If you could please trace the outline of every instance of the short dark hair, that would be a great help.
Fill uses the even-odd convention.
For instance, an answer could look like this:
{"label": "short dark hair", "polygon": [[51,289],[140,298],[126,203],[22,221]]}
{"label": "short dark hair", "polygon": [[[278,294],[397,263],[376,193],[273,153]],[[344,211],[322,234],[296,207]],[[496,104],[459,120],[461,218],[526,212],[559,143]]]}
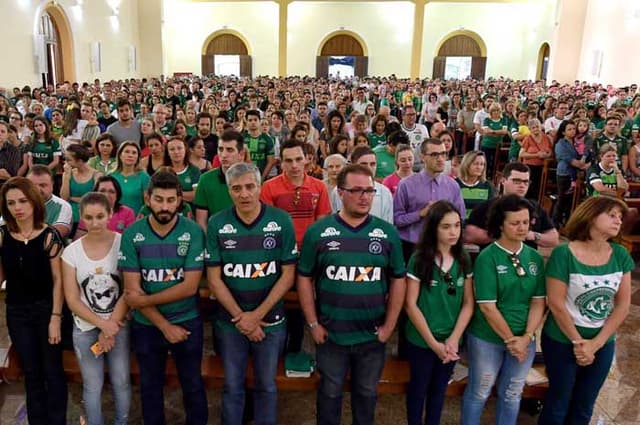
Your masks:
{"label": "short dark hair", "polygon": [[351,162],[355,164],[362,156],[368,155],[372,154],[375,155],[374,151],[369,147],[365,146],[360,146],[353,150],[353,151],[351,155]]}
{"label": "short dark hair", "polygon": [[51,170],[46,165],[42,164],[34,164],[31,168],[27,174],[27,176],[32,175],[36,176],[40,176],[47,175],[53,179],[53,176]]}
{"label": "short dark hair", "polygon": [[517,212],[526,209],[529,211],[530,218],[533,218],[534,209],[531,203],[525,199],[515,194],[500,197],[491,203],[487,218],[487,232],[490,237],[494,239],[500,238],[502,231],[502,227],[506,218],[506,214],[510,212]]}
{"label": "short dark hair", "polygon": [[410,145],[410,141],[409,138],[405,132],[401,130],[398,130],[388,135],[387,140],[387,144],[391,145],[392,146],[396,146],[400,144],[403,144]]}
{"label": "short dark hair", "polygon": [[359,164],[349,164],[344,167],[339,173],[337,177],[337,188],[343,188],[345,184],[347,176],[350,174],[356,174],[369,176],[373,180],[374,176],[369,168]]}
{"label": "short dark hair", "polygon": [[281,156],[285,149],[292,149],[298,147],[300,147],[303,151],[304,153],[304,142],[300,142],[296,140],[292,139],[290,139],[286,141],[281,145],[280,150]]}
{"label": "short dark hair", "polygon": [[207,112],[202,112],[198,114],[196,119],[196,123],[200,121],[201,118],[208,119],[210,122],[210,124],[213,123],[213,119],[211,115]]}
{"label": "short dark hair", "polygon": [[159,170],[151,177],[147,192],[150,196],[152,194],[154,189],[176,189],[178,196],[182,197],[182,189],[181,184],[176,174],[170,171],[165,171]]}
{"label": "short dark hair", "polygon": [[121,98],[117,103],[117,109],[127,106],[130,108],[131,108],[131,104],[127,98]]}
{"label": "short dark hair", "polygon": [[236,146],[238,151],[242,151],[244,148],[244,137],[239,131],[231,130],[226,130],[221,134],[220,139],[222,141],[236,141]]}
{"label": "short dark hair", "polygon": [[530,173],[530,169],[527,165],[520,162],[511,162],[506,165],[503,169],[503,177],[504,179],[508,179],[511,175],[513,171],[515,171],[525,173]]}
{"label": "short dark hair", "polygon": [[428,138],[423,141],[420,147],[420,151],[422,154],[426,154],[427,146],[430,145],[439,146],[444,144],[444,143],[441,139],[430,137],[432,138]]}
{"label": "short dark hair", "polygon": [[245,117],[247,118],[251,116],[256,116],[260,121],[261,116],[260,111],[253,109],[246,111]]}

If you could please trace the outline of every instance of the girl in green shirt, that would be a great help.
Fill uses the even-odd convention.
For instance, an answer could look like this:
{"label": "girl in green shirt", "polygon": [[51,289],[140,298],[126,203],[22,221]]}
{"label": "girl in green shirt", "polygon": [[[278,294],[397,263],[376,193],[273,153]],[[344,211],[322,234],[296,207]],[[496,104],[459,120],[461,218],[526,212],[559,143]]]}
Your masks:
{"label": "girl in green shirt", "polygon": [[[461,232],[462,221],[458,211],[450,202],[442,200],[432,204],[426,217],[421,239],[409,261],[407,279],[406,309],[409,320],[405,329],[408,341],[407,354],[410,366],[410,379],[406,395],[408,425],[439,424],[448,382],[456,362],[459,358],[458,353],[460,339],[473,313],[473,296],[471,266],[470,259],[462,247]],[[426,420],[421,420],[426,406]]]}
{"label": "girl in green shirt", "polygon": [[167,141],[165,152],[165,165],[170,167],[176,174],[182,186],[182,197],[185,202],[193,202],[195,191],[194,185],[197,185],[200,177],[200,170],[189,162],[188,149],[187,143],[181,137],[173,137]]}
{"label": "girl in green shirt", "polygon": [[28,159],[29,169],[35,164],[40,164],[45,165],[51,170],[55,170],[58,166],[61,154],[60,148],[58,142],[51,137],[49,124],[45,117],[34,117],[34,134]]}

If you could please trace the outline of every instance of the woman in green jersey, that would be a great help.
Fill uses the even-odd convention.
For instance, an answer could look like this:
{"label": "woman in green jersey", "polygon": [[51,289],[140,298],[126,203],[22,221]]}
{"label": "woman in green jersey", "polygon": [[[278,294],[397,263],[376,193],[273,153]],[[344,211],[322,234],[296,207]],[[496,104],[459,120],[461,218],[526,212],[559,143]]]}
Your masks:
{"label": "woman in green jersey", "polygon": [[549,378],[549,388],[539,421],[540,425],[571,424],[589,424],[593,411],[594,403],[611,367],[615,348],[615,333],[629,312],[631,288],[631,270],[635,267],[632,258],[623,247],[610,241],[620,233],[623,217],[627,211],[627,205],[615,197],[590,197],[575,210],[565,227],[569,243],[558,246],[553,251],[547,265],[546,278],[548,301],[551,313],[547,318],[542,335],[542,346],[547,374]]}
{"label": "woman in green jersey", "polygon": [[182,196],[185,202],[192,202],[194,198],[195,192],[194,185],[197,185],[200,177],[200,170],[189,162],[188,147],[187,143],[181,137],[172,137],[166,142],[165,157],[165,165],[171,167],[178,177],[182,187]]}
{"label": "woman in green jersey", "polygon": [[463,156],[456,181],[460,187],[462,197],[465,203],[466,215],[468,219],[474,207],[495,196],[495,189],[491,183],[486,179],[486,160],[485,155],[481,150],[469,151]]}
{"label": "woman in green jersey", "polygon": [[534,332],[541,324],[545,309],[544,261],[537,251],[523,243],[530,229],[530,219],[533,209],[529,202],[518,195],[505,195],[494,202],[488,213],[487,230],[494,242],[481,251],[474,264],[474,280],[476,308],[467,333],[467,346],[469,369],[469,380],[463,398],[461,424],[466,425],[477,425],[481,422],[482,410],[497,380],[496,424],[501,425],[516,425],[523,387],[535,354]]}
{"label": "woman in green jersey", "polygon": [[125,141],[120,144],[116,155],[117,161],[117,165],[116,169],[111,175],[117,180],[122,190],[122,204],[130,208],[134,211],[139,211],[144,203],[144,194],[149,184],[150,178],[148,174],[140,168],[140,148],[136,142],[132,141]]}
{"label": "woman in green jersey", "polygon": [[[460,214],[450,202],[442,200],[432,204],[426,217],[421,238],[408,264],[407,287],[405,306],[409,320],[405,329],[408,341],[407,353],[410,366],[410,378],[406,401],[408,425],[439,425],[447,386],[458,356],[459,341],[473,313],[473,298],[471,262],[462,245],[461,232],[462,224]],[[426,417],[423,422],[423,414],[426,407]]]}
{"label": "woman in green jersey", "polygon": [[45,165],[51,170],[55,170],[58,166],[61,154],[60,148],[58,142],[52,138],[48,121],[43,117],[36,117],[34,120],[34,133],[28,160],[29,165],[29,169],[35,164],[40,164]]}

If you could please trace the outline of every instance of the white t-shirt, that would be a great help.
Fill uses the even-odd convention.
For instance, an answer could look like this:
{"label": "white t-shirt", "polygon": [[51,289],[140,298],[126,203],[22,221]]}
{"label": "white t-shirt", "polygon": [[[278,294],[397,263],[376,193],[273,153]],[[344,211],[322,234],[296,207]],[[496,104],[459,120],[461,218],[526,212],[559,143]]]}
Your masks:
{"label": "white t-shirt", "polygon": [[545,133],[549,133],[552,131],[557,131],[560,125],[564,120],[562,119],[557,118],[554,116],[550,116],[552,117],[547,118],[544,123],[544,129]]}
{"label": "white t-shirt", "polygon": [[[111,315],[117,302],[123,293],[122,281],[117,268],[118,257],[121,235],[116,233],[111,249],[105,257],[97,261],[88,258],[82,244],[82,238],[72,243],[63,251],[62,260],[76,269],[76,280],[80,288],[81,301],[98,316],[107,320]],[[93,330],[95,326],[74,314],[74,322],[81,331]]]}

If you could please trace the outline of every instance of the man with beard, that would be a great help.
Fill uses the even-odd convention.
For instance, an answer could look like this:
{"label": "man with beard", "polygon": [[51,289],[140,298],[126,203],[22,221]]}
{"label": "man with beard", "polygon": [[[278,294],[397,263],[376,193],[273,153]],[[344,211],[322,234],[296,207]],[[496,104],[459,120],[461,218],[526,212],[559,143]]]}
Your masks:
{"label": "man with beard", "polygon": [[213,163],[214,158],[217,153],[218,147],[218,136],[211,133],[213,122],[213,118],[208,112],[203,112],[198,115],[196,121],[197,123],[198,137],[202,139],[205,147],[205,158],[209,161]]}
{"label": "man with beard", "polygon": [[138,143],[141,134],[140,125],[133,117],[131,104],[127,99],[123,99],[118,102],[117,108],[118,114],[118,121],[108,126],[107,130],[113,137],[117,145],[125,141],[134,141]]}
{"label": "man with beard", "polygon": [[203,341],[203,325],[196,302],[196,295],[204,264],[205,248],[204,233],[196,223],[176,213],[182,199],[182,190],[178,178],[170,172],[157,172],[152,178],[148,188],[146,202],[152,213],[148,218],[139,220],[126,229],[122,237],[119,258],[119,269],[123,273],[126,303],[134,310],[131,331],[132,343],[140,369],[142,412],[144,424],[165,424],[163,389],[167,356],[169,350],[175,362],[182,390],[186,423],[193,425],[203,425],[207,423],[208,411],[207,400],[201,373]]}

